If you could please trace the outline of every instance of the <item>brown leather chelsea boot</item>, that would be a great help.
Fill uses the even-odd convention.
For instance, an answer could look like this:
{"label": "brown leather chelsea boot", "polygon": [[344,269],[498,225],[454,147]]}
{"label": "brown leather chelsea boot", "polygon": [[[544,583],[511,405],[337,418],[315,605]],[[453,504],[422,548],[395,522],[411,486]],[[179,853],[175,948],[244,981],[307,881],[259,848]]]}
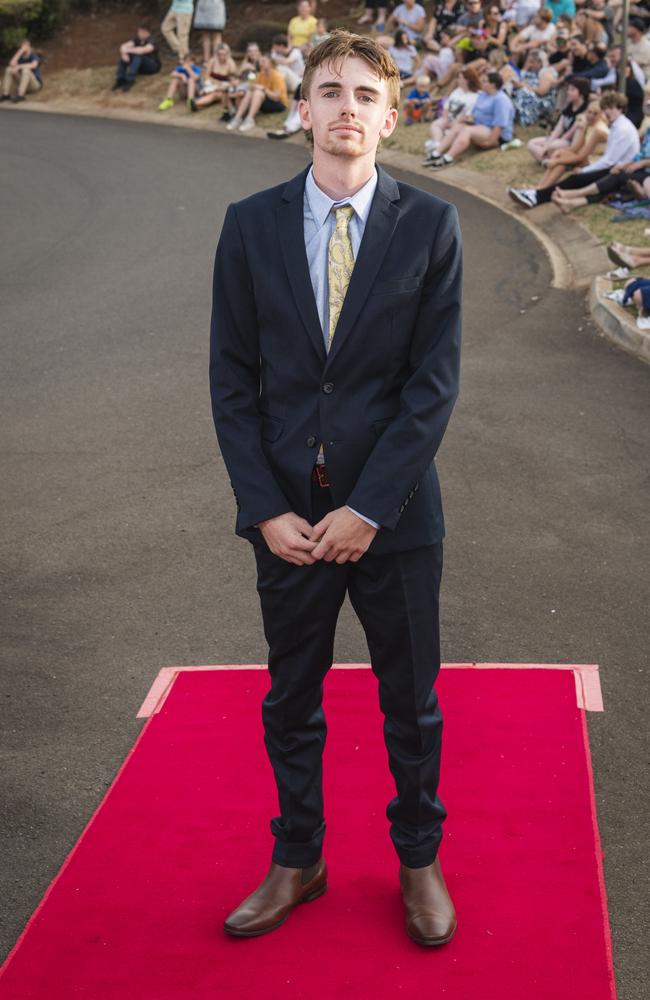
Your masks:
{"label": "brown leather chelsea boot", "polygon": [[327,870],[323,857],[316,864],[306,869],[285,867],[272,862],[269,870],[264,880],[256,890],[250,895],[229,915],[224,924],[225,930],[232,935],[246,937],[257,936],[271,931],[280,926],[287,918],[296,905],[316,899],[327,890]]}
{"label": "brown leather chelsea boot", "polygon": [[400,863],[400,884],[406,912],[406,924],[407,934],[419,944],[427,946],[441,945],[450,941],[456,930],[457,924],[454,906],[447,890],[438,858],[431,864],[421,868],[412,868]]}

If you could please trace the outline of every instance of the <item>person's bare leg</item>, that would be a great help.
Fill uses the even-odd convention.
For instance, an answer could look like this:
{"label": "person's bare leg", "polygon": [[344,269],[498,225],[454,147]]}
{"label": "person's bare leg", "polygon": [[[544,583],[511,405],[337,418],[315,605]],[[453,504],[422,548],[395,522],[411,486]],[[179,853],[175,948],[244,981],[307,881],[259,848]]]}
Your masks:
{"label": "person's bare leg", "polygon": [[[559,198],[570,200],[575,200],[575,195],[572,190],[568,189],[557,188],[554,193],[558,195]],[[581,195],[586,197],[587,196],[599,194],[599,190],[596,184],[594,183],[581,189]]]}
{"label": "person's bare leg", "polygon": [[541,188],[551,186],[559,182],[563,177],[567,171],[567,167],[563,164],[558,164],[553,166],[549,166],[540,182],[538,186]]}
{"label": "person's bare leg", "polygon": [[248,112],[246,116],[250,119],[254,120],[264,100],[265,94],[261,88],[253,91],[250,102]]}
{"label": "person's bare leg", "polygon": [[560,208],[563,213],[567,214],[576,209],[584,206],[588,204],[587,198],[573,195],[570,197],[562,197],[558,194],[560,189],[556,188],[551,195],[551,200]]}

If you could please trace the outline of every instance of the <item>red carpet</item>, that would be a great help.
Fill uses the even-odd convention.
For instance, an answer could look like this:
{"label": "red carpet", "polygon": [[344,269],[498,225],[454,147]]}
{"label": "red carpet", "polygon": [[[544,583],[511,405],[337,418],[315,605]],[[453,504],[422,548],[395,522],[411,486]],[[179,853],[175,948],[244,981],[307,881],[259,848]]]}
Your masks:
{"label": "red carpet", "polygon": [[260,702],[269,684],[265,670],[187,672],[179,674],[160,712],[150,719],[112,787],[28,925],[0,975],[1,1000],[153,1000],[225,998],[317,1000],[443,997],[448,1000],[610,1000],[615,995],[584,710],[577,707],[574,674],[569,670],[443,669],[438,685],[445,721],[441,795],[449,813],[440,858],[459,916],[459,931],[447,947],[423,949],[405,937],[395,858],[384,809],[394,792],[383,741],[375,678],[369,670],[332,670],[327,678],[325,704],[330,729],[325,752],[326,855],[331,883],[324,897],[299,907],[277,932],[253,939],[234,939],[222,932],[222,921],[267,872],[272,844],[268,821],[276,809],[275,785],[262,743]]}

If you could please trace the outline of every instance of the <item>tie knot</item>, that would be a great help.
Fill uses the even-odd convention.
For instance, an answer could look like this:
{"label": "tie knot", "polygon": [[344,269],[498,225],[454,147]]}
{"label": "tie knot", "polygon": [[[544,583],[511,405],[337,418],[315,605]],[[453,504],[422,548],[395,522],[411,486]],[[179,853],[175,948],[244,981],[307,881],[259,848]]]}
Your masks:
{"label": "tie knot", "polygon": [[348,226],[351,217],[354,212],[354,207],[348,204],[331,209],[336,212],[336,228],[345,230]]}

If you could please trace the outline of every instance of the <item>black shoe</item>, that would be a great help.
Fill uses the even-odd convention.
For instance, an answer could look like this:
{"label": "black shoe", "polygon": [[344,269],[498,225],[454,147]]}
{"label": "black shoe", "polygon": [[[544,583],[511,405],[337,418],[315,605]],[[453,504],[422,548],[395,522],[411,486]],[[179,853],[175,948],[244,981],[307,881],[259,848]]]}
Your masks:
{"label": "black shoe", "polygon": [[116,79],[111,88],[112,93],[122,89],[124,82],[124,81],[120,79]]}
{"label": "black shoe", "polygon": [[188,102],[191,112],[198,112],[199,108],[196,102],[193,98],[190,98]]}
{"label": "black shoe", "polygon": [[6,94],[2,94],[1,96],[0,94],[0,102],[11,100],[10,95]]}
{"label": "black shoe", "polygon": [[130,90],[134,85],[134,81],[130,81],[126,80],[128,81],[123,81],[121,87],[122,92],[129,92]]}
{"label": "black shoe", "polygon": [[25,101],[25,97],[21,95],[16,95],[11,97],[11,101],[14,103],[17,103]]}
{"label": "black shoe", "polygon": [[220,121],[225,122],[229,121],[233,118],[233,114],[232,113],[228,111],[224,111],[220,117]]}

